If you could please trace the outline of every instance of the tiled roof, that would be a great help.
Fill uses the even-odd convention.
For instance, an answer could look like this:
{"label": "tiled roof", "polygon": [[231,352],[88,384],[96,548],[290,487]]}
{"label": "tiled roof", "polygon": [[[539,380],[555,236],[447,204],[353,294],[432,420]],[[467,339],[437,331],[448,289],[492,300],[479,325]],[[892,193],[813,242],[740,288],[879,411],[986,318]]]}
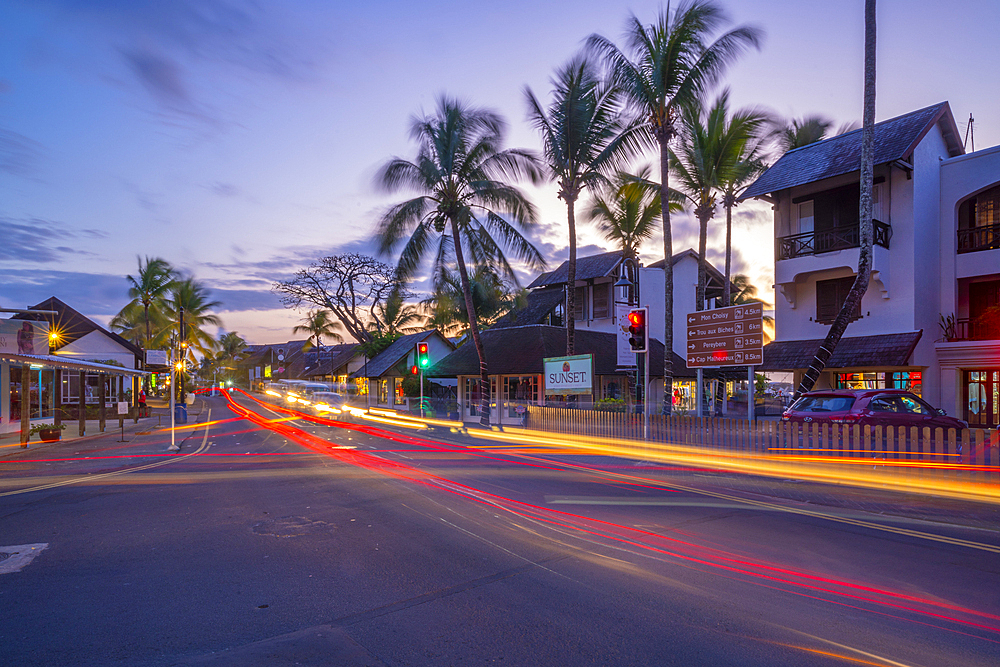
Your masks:
{"label": "tiled roof", "polygon": [[360,346],[356,343],[350,343],[333,346],[324,347],[322,353],[322,357],[317,366],[309,371],[309,374],[313,376],[338,375],[337,371],[344,367],[348,362],[361,353]]}
{"label": "tiled roof", "polygon": [[374,358],[367,360],[366,366],[349,377],[354,378],[363,377],[374,378],[381,377],[406,358],[418,342],[425,341],[435,335],[450,345],[452,344],[434,328],[425,331],[404,335],[399,338]]}
{"label": "tiled roof", "polygon": [[[586,257],[577,257],[575,280],[586,280],[610,276],[622,260],[622,251],[615,251]],[[568,260],[553,271],[541,274],[529,285],[528,289],[550,285],[565,284],[568,279]]]}
{"label": "tiled roof", "polygon": [[555,306],[565,300],[565,290],[561,287],[554,287],[535,290],[527,294],[527,303],[525,307],[516,309],[510,311],[491,326],[490,329],[496,329],[542,323]]}
{"label": "tiled roof", "polygon": [[[827,364],[828,368],[899,367],[908,365],[910,356],[921,337],[922,331],[847,338],[842,338]],[[807,368],[824,340],[775,341],[763,347],[763,363],[760,369],[767,371],[788,371]]]}
{"label": "tiled roof", "polygon": [[[862,130],[858,129],[787,152],[743,192],[742,199],[769,194],[792,187],[858,171],[860,166]],[[936,122],[941,124],[951,157],[964,153],[956,124],[947,101],[878,123],[874,127],[875,164],[883,164],[907,157]]]}
{"label": "tiled roof", "polygon": [[[490,375],[539,374],[543,372],[543,358],[565,356],[566,328],[537,324],[525,326],[486,330],[480,333]],[[617,375],[617,345],[615,334],[581,329],[577,329],[575,336],[575,354],[595,354],[595,375]],[[425,374],[431,377],[455,377],[459,375],[478,375],[480,370],[478,354],[470,339],[461,347],[432,366]],[[654,339],[651,343],[650,372],[652,377],[662,376],[664,346]],[[673,359],[675,376],[688,376],[682,359],[674,353]]]}

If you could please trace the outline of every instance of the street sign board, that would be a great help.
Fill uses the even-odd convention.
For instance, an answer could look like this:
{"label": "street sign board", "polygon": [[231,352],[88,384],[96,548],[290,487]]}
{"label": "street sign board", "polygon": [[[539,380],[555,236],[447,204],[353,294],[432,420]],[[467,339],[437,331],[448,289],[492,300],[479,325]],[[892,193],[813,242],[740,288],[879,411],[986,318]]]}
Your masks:
{"label": "street sign board", "polygon": [[688,368],[745,365],[758,365],[762,363],[763,333],[763,304],[753,303],[724,308],[695,312],[687,315],[687,340],[685,351]]}

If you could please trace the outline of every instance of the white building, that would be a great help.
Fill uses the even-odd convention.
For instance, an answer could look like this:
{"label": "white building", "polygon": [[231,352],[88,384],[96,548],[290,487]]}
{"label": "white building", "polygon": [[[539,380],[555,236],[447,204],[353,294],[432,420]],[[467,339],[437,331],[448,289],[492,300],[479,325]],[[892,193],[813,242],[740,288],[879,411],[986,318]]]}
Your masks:
{"label": "white building", "polygon": [[[816,387],[896,387],[910,389],[973,425],[1000,425],[1000,329],[989,325],[990,307],[1000,303],[1000,146],[966,155],[949,105],[945,102],[878,123],[875,127],[874,213],[875,237],[871,282],[856,315]],[[798,383],[847,295],[858,265],[859,180],[861,129],[787,152],[742,195],[773,203],[775,247],[776,341],[765,348],[764,369],[794,371]]]}

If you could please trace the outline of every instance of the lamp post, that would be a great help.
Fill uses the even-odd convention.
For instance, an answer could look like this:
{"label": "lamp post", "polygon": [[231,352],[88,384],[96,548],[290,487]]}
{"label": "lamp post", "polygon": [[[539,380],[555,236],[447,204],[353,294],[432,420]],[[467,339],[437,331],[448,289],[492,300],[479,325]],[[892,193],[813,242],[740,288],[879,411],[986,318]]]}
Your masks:
{"label": "lamp post", "polygon": [[[626,302],[628,306],[638,307],[640,303],[640,288],[639,265],[636,259],[631,257],[625,257],[621,263],[624,268],[623,275],[615,284],[614,288],[622,288],[627,297]],[[648,440],[649,436],[649,401],[648,401],[650,344],[644,354],[643,392],[644,438]],[[635,278],[635,282],[630,281],[628,275],[630,269]],[[664,354],[671,353],[664,348]],[[665,402],[670,397],[664,397]]]}

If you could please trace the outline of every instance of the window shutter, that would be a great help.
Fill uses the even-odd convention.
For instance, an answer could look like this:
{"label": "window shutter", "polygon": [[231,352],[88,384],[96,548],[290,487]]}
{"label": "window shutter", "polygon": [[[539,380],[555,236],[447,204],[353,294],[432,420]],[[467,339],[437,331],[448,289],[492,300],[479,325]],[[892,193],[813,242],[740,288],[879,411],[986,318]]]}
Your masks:
{"label": "window shutter", "polygon": [[[846,300],[855,280],[854,276],[842,278],[816,282],[816,296],[817,310],[816,321],[825,324],[832,324]],[[860,319],[861,315],[860,301],[851,316],[851,321]]]}

